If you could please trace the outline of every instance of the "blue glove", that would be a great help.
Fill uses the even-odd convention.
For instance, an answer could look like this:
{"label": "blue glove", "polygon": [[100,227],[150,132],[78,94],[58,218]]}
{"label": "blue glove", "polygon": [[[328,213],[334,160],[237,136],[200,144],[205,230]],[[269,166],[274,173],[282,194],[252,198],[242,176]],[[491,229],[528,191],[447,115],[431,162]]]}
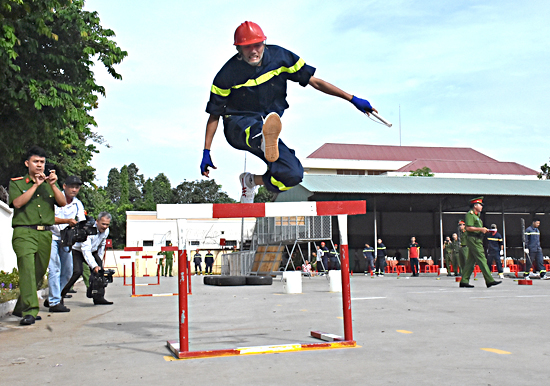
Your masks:
{"label": "blue glove", "polygon": [[216,169],[216,167],[214,166],[210,156],[210,150],[206,149],[203,150],[203,155],[200,167],[201,171],[201,174],[204,175],[208,176],[209,171],[207,167],[213,167],[211,168]]}
{"label": "blue glove", "polygon": [[366,112],[369,113],[373,111],[373,109],[371,105],[367,100],[359,98],[353,96],[351,102],[357,109],[364,113]]}

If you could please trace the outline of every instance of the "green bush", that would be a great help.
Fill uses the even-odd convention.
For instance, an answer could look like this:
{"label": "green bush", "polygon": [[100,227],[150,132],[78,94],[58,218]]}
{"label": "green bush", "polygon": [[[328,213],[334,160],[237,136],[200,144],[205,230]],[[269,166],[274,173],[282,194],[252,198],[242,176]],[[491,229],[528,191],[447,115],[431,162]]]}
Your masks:
{"label": "green bush", "polygon": [[0,288],[5,289],[15,289],[19,287],[19,274],[17,268],[14,268],[12,272],[13,273],[7,273],[3,271],[0,271]]}
{"label": "green bush", "polygon": [[13,299],[17,299],[19,295],[19,273],[15,267],[11,273],[7,273],[3,271],[0,271],[0,303],[3,303]]}

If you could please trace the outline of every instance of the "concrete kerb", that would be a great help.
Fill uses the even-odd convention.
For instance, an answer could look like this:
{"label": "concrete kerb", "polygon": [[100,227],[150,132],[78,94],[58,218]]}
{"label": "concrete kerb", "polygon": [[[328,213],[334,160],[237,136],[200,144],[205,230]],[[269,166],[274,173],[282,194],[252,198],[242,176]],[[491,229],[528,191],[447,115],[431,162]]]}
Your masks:
{"label": "concrete kerb", "polygon": [[[15,305],[17,301],[18,300],[14,299],[0,304],[0,318],[12,312],[13,312]],[[49,295],[49,290],[47,288],[37,291],[37,297],[38,295],[39,302],[44,299]]]}

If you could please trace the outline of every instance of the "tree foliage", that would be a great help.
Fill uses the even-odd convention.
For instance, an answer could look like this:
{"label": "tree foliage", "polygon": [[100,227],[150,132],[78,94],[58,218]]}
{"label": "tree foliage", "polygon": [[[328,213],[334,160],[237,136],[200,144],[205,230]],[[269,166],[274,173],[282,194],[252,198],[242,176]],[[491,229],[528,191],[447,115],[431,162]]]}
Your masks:
{"label": "tree foliage", "polygon": [[422,168],[420,168],[413,171],[411,169],[409,176],[431,177],[435,176],[434,175],[434,174],[429,167],[424,167]]}
{"label": "tree foliage", "polygon": [[0,184],[7,186],[9,178],[24,173],[23,156],[31,145],[36,144],[46,149],[50,161],[56,164],[56,169],[62,179],[70,174],[79,175],[83,181],[93,181],[95,169],[89,164],[93,154],[97,152],[96,145],[103,143],[103,138],[90,130],[96,123],[90,112],[98,106],[98,95],[105,95],[105,89],[96,83],[92,68],[94,60],[102,64],[114,79],[122,79],[113,67],[127,56],[111,38],[115,36],[113,31],[102,27],[97,13],[83,10],[84,0],[0,0],[0,155]]}
{"label": "tree foliage", "polygon": [[255,203],[271,202],[277,197],[264,186],[260,186],[254,198]]}
{"label": "tree foliage", "polygon": [[133,162],[129,165],[125,165],[119,170],[113,167],[109,172],[106,187],[93,188],[85,186],[81,189],[79,197],[90,215],[96,217],[101,211],[108,211],[112,216],[110,236],[113,240],[115,248],[123,248],[126,243],[126,211],[156,211],[156,204],[209,203],[233,203],[237,202],[229,197],[214,180],[184,181],[175,188],[171,187],[170,179],[163,173],[159,173],[154,179],[148,178],[147,181]]}
{"label": "tree foliage", "polygon": [[221,191],[221,185],[216,184],[215,180],[188,181],[185,180],[173,190],[173,203],[183,204],[184,203],[234,203],[235,201],[228,196],[225,192]]}
{"label": "tree foliage", "polygon": [[540,167],[541,171],[537,176],[540,179],[550,179],[550,166],[547,164],[549,163],[546,163]]}

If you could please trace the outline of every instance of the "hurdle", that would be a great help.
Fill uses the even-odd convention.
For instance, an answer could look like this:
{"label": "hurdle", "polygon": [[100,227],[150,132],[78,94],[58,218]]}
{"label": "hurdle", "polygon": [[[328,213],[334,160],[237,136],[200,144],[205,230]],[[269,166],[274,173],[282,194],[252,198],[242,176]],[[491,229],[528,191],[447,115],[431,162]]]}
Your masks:
{"label": "hurdle", "polygon": [[[157,264],[157,283],[150,283],[136,284],[135,271],[135,262],[132,262],[132,284],[126,284],[126,265],[124,265],[123,270],[124,277],[123,284],[124,285],[130,285],[134,288],[136,286],[160,285],[160,266],[161,265]],[[143,247],[124,247],[124,252],[143,252]],[[147,273],[147,259],[151,259],[153,256],[149,255],[145,255],[140,257],[145,259],[145,272],[144,277],[151,277]],[[121,256],[121,258],[131,258],[131,256]]]}
{"label": "hurdle", "polygon": [[[155,283],[150,283],[136,284],[135,266],[135,262],[132,262],[132,293],[131,297],[154,297],[173,296],[177,296],[179,293],[170,293],[150,294],[152,293],[144,294],[136,294],[136,286],[158,285]],[[170,246],[161,247],[161,251],[169,251],[180,252],[178,256],[178,262],[183,259],[187,260],[184,251],[179,251],[178,247]],[[190,267],[189,262],[187,262],[188,279],[189,284],[187,290],[187,295],[192,295],[191,288],[190,271]],[[158,284],[160,284],[160,265],[158,265],[157,270]],[[133,248],[139,248],[138,246]]]}
{"label": "hurdle", "polygon": [[[344,337],[321,343],[295,344],[249,347],[216,350],[198,351],[189,351],[189,313],[187,291],[185,291],[186,279],[190,282],[187,258],[178,260],[179,308],[178,322],[179,326],[179,340],[167,341],[167,346],[178,359],[189,359],[290,352],[299,351],[357,347],[353,337],[350,286],[348,241],[347,232],[347,215],[366,214],[366,201],[314,201],[306,202],[264,203],[240,204],[157,204],[157,218],[177,220],[178,235],[185,235],[186,223],[188,219],[200,218],[204,219],[213,218],[248,218],[271,217],[318,216],[337,216],[341,237],[340,245],[342,288],[342,301]],[[310,336],[320,339],[326,338],[329,334],[311,331]],[[187,245],[184,238],[179,244]],[[186,256],[185,249],[182,254]]]}

